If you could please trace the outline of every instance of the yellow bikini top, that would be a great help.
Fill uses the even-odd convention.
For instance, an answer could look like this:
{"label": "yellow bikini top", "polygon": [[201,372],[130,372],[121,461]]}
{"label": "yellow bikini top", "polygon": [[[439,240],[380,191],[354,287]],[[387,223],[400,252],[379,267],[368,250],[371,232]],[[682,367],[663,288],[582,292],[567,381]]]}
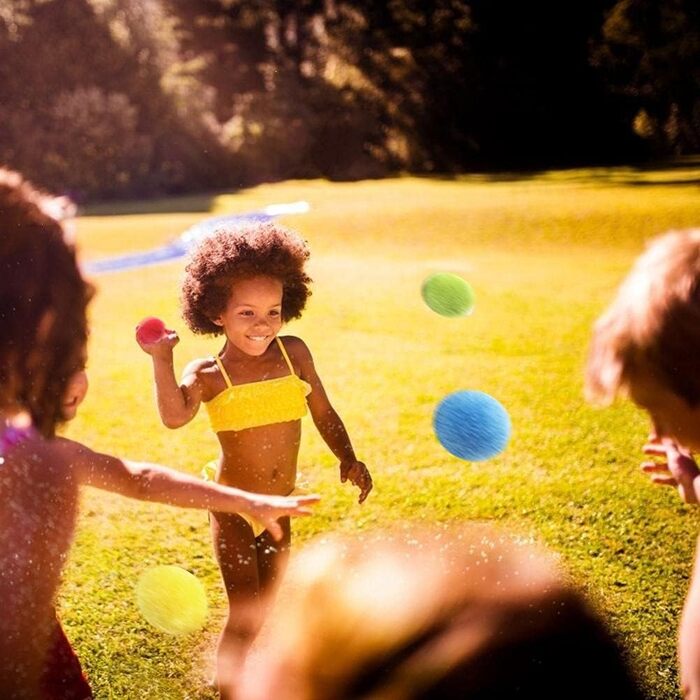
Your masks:
{"label": "yellow bikini top", "polygon": [[219,357],[214,357],[228,387],[205,404],[213,430],[217,433],[225,431],[238,431],[249,428],[300,419],[307,413],[306,397],[311,391],[310,385],[296,375],[285,349],[280,339],[276,337],[277,343],[288,366],[291,374],[276,378],[233,385]]}

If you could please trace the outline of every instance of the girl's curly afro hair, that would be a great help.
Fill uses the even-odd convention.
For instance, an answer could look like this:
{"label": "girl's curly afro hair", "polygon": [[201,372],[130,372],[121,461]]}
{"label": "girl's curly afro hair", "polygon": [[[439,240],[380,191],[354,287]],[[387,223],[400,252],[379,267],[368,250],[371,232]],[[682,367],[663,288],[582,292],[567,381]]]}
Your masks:
{"label": "girl's curly afro hair", "polygon": [[286,322],[301,315],[310,294],[309,284],[311,280],[303,270],[310,253],[305,241],[295,232],[271,222],[266,222],[232,228],[221,228],[203,240],[194,251],[186,267],[182,291],[182,315],[187,325],[194,333],[217,335],[223,333],[223,329],[212,321],[224,311],[230,297],[231,285],[236,281],[262,275],[279,279],[283,285],[282,320]]}

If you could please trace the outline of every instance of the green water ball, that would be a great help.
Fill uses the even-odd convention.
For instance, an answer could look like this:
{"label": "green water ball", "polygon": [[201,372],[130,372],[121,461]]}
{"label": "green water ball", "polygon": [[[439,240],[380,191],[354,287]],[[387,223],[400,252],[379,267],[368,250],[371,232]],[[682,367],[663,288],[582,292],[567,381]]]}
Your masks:
{"label": "green water ball", "polygon": [[138,608],[145,619],[152,625],[163,632],[174,635],[180,635],[197,631],[204,625],[208,612],[208,607],[205,589],[197,577],[183,568],[173,565],[160,565],[147,570],[140,576],[136,588],[136,600]]}
{"label": "green water ball", "polygon": [[431,275],[423,283],[421,292],[423,299],[429,308],[441,316],[451,317],[467,316],[473,312],[475,301],[474,291],[470,284],[458,275],[444,272]]}

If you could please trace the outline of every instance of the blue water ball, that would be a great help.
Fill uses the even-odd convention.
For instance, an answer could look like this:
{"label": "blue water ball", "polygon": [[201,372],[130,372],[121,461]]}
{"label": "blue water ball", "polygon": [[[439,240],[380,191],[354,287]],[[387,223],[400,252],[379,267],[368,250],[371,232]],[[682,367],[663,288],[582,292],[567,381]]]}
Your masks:
{"label": "blue water ball", "polygon": [[511,423],[508,413],[498,401],[488,394],[478,391],[465,391],[453,392],[445,397],[436,407],[433,418],[433,425],[436,436],[444,448],[454,456],[470,461],[482,461],[494,457],[505,449],[511,433]]}

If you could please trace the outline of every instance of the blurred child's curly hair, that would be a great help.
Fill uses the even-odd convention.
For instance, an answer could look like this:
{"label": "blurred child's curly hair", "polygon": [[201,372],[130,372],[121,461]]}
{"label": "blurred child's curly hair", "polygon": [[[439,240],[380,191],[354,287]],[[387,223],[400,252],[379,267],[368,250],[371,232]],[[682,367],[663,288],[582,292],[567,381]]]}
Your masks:
{"label": "blurred child's curly hair", "polygon": [[62,224],[56,217],[60,211],[73,210],[65,198],[53,198],[39,192],[18,173],[0,167],[0,321],[3,327],[0,335],[0,399],[5,407],[20,406],[30,413],[36,427],[46,436],[51,436],[62,417],[62,404],[68,380],[83,364],[88,331],[86,315],[87,306],[93,294],[93,287],[83,279],[77,264],[74,247],[66,241]]}
{"label": "blurred child's curly hair", "polygon": [[309,287],[311,280],[304,271],[304,266],[310,254],[306,243],[295,232],[274,223],[267,222],[232,228],[219,229],[202,241],[194,251],[186,267],[181,299],[183,317],[188,326],[194,333],[215,335],[223,333],[223,329],[212,321],[223,313],[230,298],[231,286],[236,281],[257,276],[266,276],[278,279],[283,283],[282,317],[284,322],[300,316],[311,292]]}
{"label": "blurred child's curly hair", "polygon": [[657,380],[692,406],[700,405],[700,228],[669,232],[654,239],[636,262],[621,286],[614,301],[595,324],[586,370],[586,395],[589,400],[600,403],[610,403],[618,393],[627,393],[640,371],[652,373]]}

